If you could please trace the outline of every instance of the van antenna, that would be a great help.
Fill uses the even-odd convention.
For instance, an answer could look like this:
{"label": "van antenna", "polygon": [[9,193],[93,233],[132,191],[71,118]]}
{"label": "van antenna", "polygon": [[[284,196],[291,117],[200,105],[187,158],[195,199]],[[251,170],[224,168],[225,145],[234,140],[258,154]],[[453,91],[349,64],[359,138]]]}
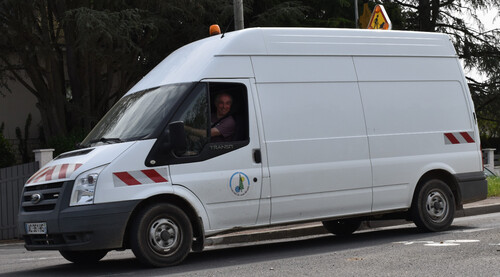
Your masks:
{"label": "van antenna", "polygon": [[222,34],[221,39],[225,36],[225,34],[231,25],[234,21],[234,16],[231,20],[231,21],[227,26]]}

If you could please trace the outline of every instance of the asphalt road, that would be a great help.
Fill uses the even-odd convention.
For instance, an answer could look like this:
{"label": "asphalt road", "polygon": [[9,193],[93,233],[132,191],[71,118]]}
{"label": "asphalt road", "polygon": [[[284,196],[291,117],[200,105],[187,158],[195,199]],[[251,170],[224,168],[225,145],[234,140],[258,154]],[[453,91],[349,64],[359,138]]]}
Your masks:
{"label": "asphalt road", "polygon": [[457,218],[449,231],[437,233],[421,233],[411,224],[358,232],[348,238],[341,238],[330,235],[321,235],[269,242],[218,246],[210,247],[204,252],[191,254],[181,265],[168,268],[146,268],[139,264],[130,251],[110,252],[98,265],[91,267],[80,267],[67,262],[56,252],[49,251],[29,252],[24,249],[21,244],[8,244],[0,245],[0,276],[175,276],[358,276],[500,276],[500,212],[485,215]]}

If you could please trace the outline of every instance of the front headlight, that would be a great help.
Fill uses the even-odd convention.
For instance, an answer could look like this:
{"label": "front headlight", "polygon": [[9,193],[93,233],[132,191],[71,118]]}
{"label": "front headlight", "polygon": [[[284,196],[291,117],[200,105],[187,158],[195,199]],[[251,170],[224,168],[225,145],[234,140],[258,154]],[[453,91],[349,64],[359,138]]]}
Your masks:
{"label": "front headlight", "polygon": [[105,166],[102,166],[88,171],[81,174],[77,177],[74,184],[70,201],[70,206],[93,204],[94,200],[94,195],[97,182],[100,173]]}

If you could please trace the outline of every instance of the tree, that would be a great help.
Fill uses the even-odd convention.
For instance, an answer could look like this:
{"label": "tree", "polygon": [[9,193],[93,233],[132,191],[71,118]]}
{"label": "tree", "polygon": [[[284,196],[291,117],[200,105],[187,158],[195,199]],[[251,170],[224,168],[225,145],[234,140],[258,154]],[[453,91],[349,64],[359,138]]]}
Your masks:
{"label": "tree", "polygon": [[174,50],[187,43],[208,36],[208,25],[220,21],[228,24],[232,14],[232,1],[151,0],[126,0],[104,1],[73,0],[0,0],[0,30],[3,35],[0,39],[0,85],[4,94],[8,90],[7,81],[14,79],[37,97],[45,137],[49,141],[54,138],[67,137],[69,133],[83,129],[86,133],[122,95],[148,71]]}
{"label": "tree", "polygon": [[4,81],[10,77],[20,83],[37,98],[46,137],[66,136],[73,129],[81,128],[88,130],[131,85],[150,67],[148,57],[144,55],[142,49],[152,41],[158,30],[141,10],[130,8],[123,0],[103,3],[99,1],[1,0],[0,5],[0,30],[3,35],[0,39],[0,58],[1,64],[0,73]]}
{"label": "tree", "polygon": [[286,27],[319,27],[342,28],[353,28],[355,25],[353,3],[351,0],[316,0],[294,1],[273,0],[271,1],[246,1],[250,3],[251,14],[249,17],[249,26],[258,26],[263,27],[267,26]]}

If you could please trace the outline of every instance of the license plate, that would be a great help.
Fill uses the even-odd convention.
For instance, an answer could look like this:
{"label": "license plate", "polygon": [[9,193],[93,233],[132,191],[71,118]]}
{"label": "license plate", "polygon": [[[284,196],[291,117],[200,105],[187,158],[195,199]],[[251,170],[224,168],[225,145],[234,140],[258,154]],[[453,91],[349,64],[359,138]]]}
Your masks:
{"label": "license plate", "polygon": [[27,234],[47,234],[47,226],[45,222],[40,222],[38,223],[25,223],[26,229]]}

